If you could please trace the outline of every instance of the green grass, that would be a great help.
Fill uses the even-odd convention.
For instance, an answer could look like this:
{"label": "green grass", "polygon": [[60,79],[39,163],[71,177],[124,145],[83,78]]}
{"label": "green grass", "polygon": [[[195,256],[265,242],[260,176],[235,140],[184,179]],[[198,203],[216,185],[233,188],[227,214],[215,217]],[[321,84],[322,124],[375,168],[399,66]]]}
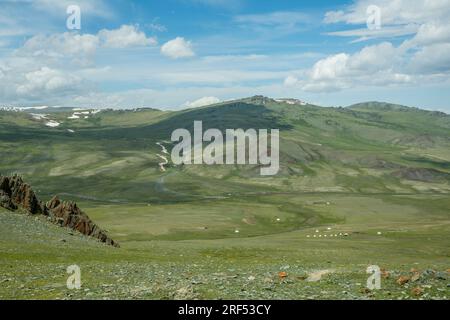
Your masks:
{"label": "green grass", "polygon": [[[403,287],[394,282],[400,274],[408,274],[411,268],[422,270],[431,269],[443,272],[448,269],[450,254],[448,236],[450,229],[448,213],[449,198],[436,196],[427,209],[431,215],[424,215],[421,202],[410,197],[374,197],[317,194],[307,196],[302,200],[291,200],[292,205],[301,201],[306,209],[313,208],[317,216],[336,216],[333,220],[318,220],[313,227],[305,223],[292,230],[269,228],[266,221],[258,219],[259,210],[255,209],[254,225],[247,225],[241,221],[233,221],[234,215],[215,216],[214,211],[224,203],[212,204],[210,216],[198,209],[204,205],[160,206],[148,210],[138,207],[106,206],[90,207],[84,204],[93,219],[109,230],[110,234],[121,242],[121,249],[112,248],[78,235],[71,236],[63,229],[29,217],[6,213],[0,214],[1,226],[2,260],[0,264],[3,279],[11,279],[0,291],[1,298],[176,298],[179,288],[190,288],[190,298],[267,298],[286,299],[311,298],[366,299],[370,298],[409,299],[418,298],[410,294],[410,289],[419,285],[432,287],[424,290],[429,298],[445,298],[447,281],[430,279]],[[391,271],[390,279],[383,279],[382,290],[368,294],[363,291],[367,277],[365,270],[372,263]],[[80,291],[71,291],[65,288],[66,275],[65,268],[73,263],[81,266],[83,287]],[[327,269],[335,271],[315,284],[301,279],[312,272]],[[312,239],[305,236],[314,234],[317,227],[322,235],[348,231],[349,237]],[[190,231],[198,225],[209,224],[210,239]],[[276,216],[285,219],[296,210],[284,207],[287,212],[278,211]],[[286,197],[271,196],[266,202],[284,202]],[[278,271],[288,271],[288,278],[282,282],[278,278]],[[259,229],[272,232],[257,236],[251,234]],[[232,232],[236,225],[241,229],[238,236]],[[230,235],[220,237],[220,230]],[[262,211],[261,217],[273,213]],[[11,229],[11,223],[20,225]]]}
{"label": "green grass", "polygon": [[[49,128],[26,113],[0,112],[0,146],[5,156],[0,158],[0,173],[5,174],[17,172],[30,182],[41,199],[47,200],[56,193],[65,200],[75,200],[91,218],[122,245],[116,249],[50,224],[44,220],[0,211],[0,298],[53,299],[128,298],[151,299],[197,298],[315,299],[412,299],[411,289],[419,285],[425,289],[423,299],[448,299],[448,282],[431,277],[401,287],[394,282],[398,276],[408,274],[411,268],[444,272],[450,267],[450,210],[450,140],[450,116],[442,114],[387,104],[368,103],[346,108],[323,108],[311,105],[294,106],[256,97],[202,108],[173,112],[146,109],[134,111],[103,111],[85,119],[69,120],[72,110],[62,109],[49,114],[48,118],[61,122],[59,128]],[[169,163],[166,173],[158,169],[160,147],[155,144],[161,141],[171,150],[170,133],[177,128],[192,129],[193,120],[203,120],[204,128],[281,128],[280,171],[276,177],[260,177],[258,168],[253,166],[175,166]],[[390,271],[392,276],[383,280],[383,290],[368,293],[363,291],[368,276],[364,270],[373,263]],[[65,286],[66,266],[77,263],[82,269],[82,290],[70,291]],[[431,179],[411,180],[400,178],[395,172],[416,169],[434,170]],[[334,270],[318,282],[303,281],[304,276],[318,270]],[[313,238],[318,228],[321,235],[349,233],[349,237]],[[278,279],[278,272],[285,270],[289,275],[283,280]]]}

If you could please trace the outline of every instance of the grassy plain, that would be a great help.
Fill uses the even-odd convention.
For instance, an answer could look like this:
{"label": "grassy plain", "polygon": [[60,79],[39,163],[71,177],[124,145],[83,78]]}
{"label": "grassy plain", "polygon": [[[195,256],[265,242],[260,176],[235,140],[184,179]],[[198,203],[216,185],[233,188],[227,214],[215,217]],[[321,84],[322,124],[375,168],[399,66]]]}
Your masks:
{"label": "grassy plain", "polygon": [[[98,224],[120,243],[121,248],[113,248],[51,224],[42,218],[9,213],[0,208],[0,299],[131,299],[206,299],[262,298],[287,299],[449,299],[448,270],[450,266],[450,115],[379,103],[368,103],[345,108],[291,105],[259,97],[178,112],[166,112],[150,109],[127,111],[104,111],[76,119],[68,119],[75,111],[68,109],[45,111],[47,118],[62,123],[56,128],[47,127],[44,120],[37,120],[25,112],[0,112],[0,173],[7,174],[17,172],[30,182],[42,200],[48,200],[54,193],[66,200],[74,200]],[[171,150],[170,133],[176,128],[192,129],[193,120],[203,120],[204,128],[281,128],[280,150],[281,170],[276,177],[261,177],[256,166],[175,166],[169,162],[166,173],[159,170],[159,141]],[[368,265],[377,265],[386,270],[381,290],[365,290]],[[82,273],[82,289],[68,291],[66,267],[73,264],[80,265]],[[395,282],[401,276],[413,276],[417,270],[421,272],[420,278],[402,285]],[[317,281],[309,281],[321,273],[325,274]]]}

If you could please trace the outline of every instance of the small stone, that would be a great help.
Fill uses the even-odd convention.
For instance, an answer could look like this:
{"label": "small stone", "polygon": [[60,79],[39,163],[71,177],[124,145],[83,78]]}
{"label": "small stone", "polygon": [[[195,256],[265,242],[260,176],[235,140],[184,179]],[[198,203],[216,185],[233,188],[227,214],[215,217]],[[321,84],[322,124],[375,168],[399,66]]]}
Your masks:
{"label": "small stone", "polygon": [[419,287],[416,287],[411,290],[411,294],[414,296],[418,296],[417,297],[422,295],[424,291],[423,288],[422,288],[418,286]]}
{"label": "small stone", "polygon": [[416,272],[412,275],[411,280],[413,282],[415,282],[419,280],[420,278],[420,273],[418,272]]}
{"label": "small stone", "polygon": [[410,277],[408,276],[400,276],[397,280],[396,282],[398,283],[396,284],[403,285],[409,282],[410,281]]}
{"label": "small stone", "polygon": [[447,280],[448,278],[447,274],[444,272],[436,272],[435,275],[436,279],[441,280]]}

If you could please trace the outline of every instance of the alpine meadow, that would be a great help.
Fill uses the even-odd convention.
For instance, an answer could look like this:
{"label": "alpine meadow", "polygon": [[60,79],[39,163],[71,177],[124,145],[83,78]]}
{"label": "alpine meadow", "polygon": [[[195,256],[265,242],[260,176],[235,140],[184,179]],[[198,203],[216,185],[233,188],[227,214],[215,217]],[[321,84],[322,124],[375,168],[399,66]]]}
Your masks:
{"label": "alpine meadow", "polygon": [[[280,318],[280,312],[295,313],[312,300],[405,300],[450,300],[450,0],[335,0],[331,1],[191,0],[142,1],[100,0],[0,0],[0,300],[145,300],[147,312],[186,319]],[[335,312],[334,306],[320,310]],[[365,310],[382,310],[374,305]]]}

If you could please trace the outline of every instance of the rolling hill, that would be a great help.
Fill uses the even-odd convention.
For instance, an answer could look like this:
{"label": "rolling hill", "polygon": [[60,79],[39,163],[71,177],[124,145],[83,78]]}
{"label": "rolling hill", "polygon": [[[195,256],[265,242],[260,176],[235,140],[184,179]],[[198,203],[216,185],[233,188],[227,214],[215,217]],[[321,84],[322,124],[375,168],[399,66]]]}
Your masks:
{"label": "rolling hill", "polygon": [[[181,289],[199,298],[292,298],[325,297],[319,292],[328,291],[331,298],[384,298],[415,297],[395,284],[395,277],[414,268],[446,271],[449,262],[450,180],[450,115],[386,103],[368,102],[342,108],[322,107],[288,99],[279,100],[256,96],[193,109],[169,112],[146,108],[130,110],[79,110],[67,108],[14,111],[0,111],[0,146],[4,156],[0,158],[0,173],[7,175],[17,173],[29,181],[40,198],[46,201],[55,194],[76,202],[123,247],[109,250],[93,244],[82,250],[78,248],[78,240],[67,240],[65,257],[51,259],[54,268],[78,259],[93,271],[105,270],[105,276],[93,281],[93,273],[88,276],[95,297],[102,297],[101,281],[112,282],[115,264],[123,274],[123,280],[136,270],[153,275],[150,285],[136,296],[142,298],[172,297]],[[275,176],[262,177],[256,165],[175,165],[169,161],[164,172],[160,168],[161,143],[170,152],[173,144],[170,140],[171,131],[178,128],[192,129],[194,120],[202,120],[204,128],[280,129],[280,173]],[[0,214],[3,226],[0,269],[26,261],[41,268],[42,277],[47,286],[51,283],[50,272],[44,271],[45,262],[35,255],[36,245],[27,243],[5,225],[12,219]],[[377,264],[392,271],[387,291],[370,295],[359,290],[367,277],[365,271],[368,264]],[[314,286],[296,279],[318,270],[334,270],[331,278]],[[36,289],[38,296],[62,297],[67,293],[63,287],[49,293]],[[428,295],[442,299],[440,288],[446,285],[436,280]],[[281,270],[287,270],[293,282],[281,281],[276,275]],[[48,251],[57,255],[61,243],[48,242]],[[26,279],[24,268],[12,277]],[[132,288],[128,287],[115,296],[126,296]],[[161,279],[175,278],[173,287]],[[5,290],[0,295],[13,296],[12,291]],[[249,277],[259,279],[253,284],[249,284]],[[156,265],[149,267],[146,262],[151,260]],[[89,297],[82,293],[76,293],[76,297]]]}

